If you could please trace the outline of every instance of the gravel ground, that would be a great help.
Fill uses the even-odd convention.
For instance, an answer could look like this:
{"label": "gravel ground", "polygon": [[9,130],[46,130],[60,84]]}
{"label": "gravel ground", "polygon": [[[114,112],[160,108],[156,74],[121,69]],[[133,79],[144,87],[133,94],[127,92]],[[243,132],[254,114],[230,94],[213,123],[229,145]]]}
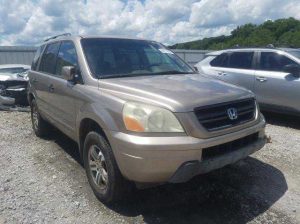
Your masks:
{"label": "gravel ground", "polygon": [[87,182],[84,170],[79,161],[76,144],[59,132],[55,130],[48,139],[40,139],[35,136],[31,128],[29,112],[7,112],[1,111],[0,116],[0,223],[201,223],[300,223],[300,120],[289,116],[281,116],[273,114],[267,114],[268,125],[267,132],[273,141],[254,155],[238,163],[196,178],[185,184],[167,185],[136,192],[130,200],[110,207],[105,206],[95,198]]}

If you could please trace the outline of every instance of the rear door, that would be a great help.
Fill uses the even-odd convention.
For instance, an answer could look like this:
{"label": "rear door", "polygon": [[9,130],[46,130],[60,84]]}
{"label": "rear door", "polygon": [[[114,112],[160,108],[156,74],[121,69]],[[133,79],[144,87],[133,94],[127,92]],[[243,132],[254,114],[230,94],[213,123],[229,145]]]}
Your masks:
{"label": "rear door", "polygon": [[227,52],[220,55],[214,59],[211,63],[211,65],[214,69],[214,76],[226,82],[241,86],[253,91],[254,87],[255,74],[254,65],[254,51],[247,51],[243,52],[239,51],[237,52]]}
{"label": "rear door", "polygon": [[290,111],[291,112],[300,111],[300,106],[299,102],[300,96],[300,79],[290,74],[283,71],[283,67],[287,65],[294,64],[299,64],[293,60],[293,59],[282,53],[275,52],[269,51],[259,53],[259,61],[257,70],[255,73],[256,78],[254,92],[256,95],[257,99],[261,106],[269,109]]}
{"label": "rear door", "polygon": [[38,73],[38,68],[43,51],[44,51],[45,45],[43,45],[39,47],[36,52],[31,66],[31,69],[28,74],[29,78],[29,86],[33,91],[35,96],[35,100],[36,100],[38,104],[39,110],[43,111],[45,106],[44,104],[43,106],[42,96],[43,94],[42,89],[43,89],[41,85],[42,85],[43,81],[39,72]]}
{"label": "rear door", "polygon": [[58,52],[59,47],[59,43],[55,42],[57,43],[51,43],[47,45],[42,55],[37,74],[32,76],[31,79],[31,83],[33,83],[36,94],[38,107],[41,112],[48,117],[52,117],[51,116],[49,105],[49,74],[53,73],[53,69],[55,66],[56,60],[56,56]]}

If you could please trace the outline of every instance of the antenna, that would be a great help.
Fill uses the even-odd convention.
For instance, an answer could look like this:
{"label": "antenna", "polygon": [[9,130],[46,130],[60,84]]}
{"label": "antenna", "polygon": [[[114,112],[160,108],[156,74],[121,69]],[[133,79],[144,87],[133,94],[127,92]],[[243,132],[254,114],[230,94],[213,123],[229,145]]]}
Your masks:
{"label": "antenna", "polygon": [[44,42],[48,41],[52,39],[55,39],[62,36],[71,36],[71,33],[64,33],[62,34],[50,37],[45,39]]}

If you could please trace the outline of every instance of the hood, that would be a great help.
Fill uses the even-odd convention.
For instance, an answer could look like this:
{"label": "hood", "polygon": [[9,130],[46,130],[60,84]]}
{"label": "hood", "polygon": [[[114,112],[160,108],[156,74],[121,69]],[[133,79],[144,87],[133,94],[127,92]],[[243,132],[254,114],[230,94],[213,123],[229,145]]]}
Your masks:
{"label": "hood", "polygon": [[4,73],[1,73],[0,76],[0,81],[27,81],[28,79],[27,73],[18,73],[14,74],[6,73],[8,74]]}
{"label": "hood", "polygon": [[133,101],[137,101],[150,104],[154,104],[162,106],[174,112],[184,112],[193,111],[196,107],[221,103],[255,96],[249,91],[244,89],[204,75],[196,74],[188,74],[184,75],[163,75],[151,76],[129,77],[105,79],[99,80],[99,86],[100,90],[116,95],[124,100]]}

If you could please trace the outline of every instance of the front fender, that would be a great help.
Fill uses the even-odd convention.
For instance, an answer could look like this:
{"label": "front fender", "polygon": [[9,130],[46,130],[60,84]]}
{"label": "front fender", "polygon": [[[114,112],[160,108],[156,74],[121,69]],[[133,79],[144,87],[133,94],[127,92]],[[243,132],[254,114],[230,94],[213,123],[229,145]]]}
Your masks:
{"label": "front fender", "polygon": [[121,116],[122,110],[122,105],[115,105],[114,109],[108,108],[103,106],[103,104],[96,102],[92,102],[94,103],[82,105],[78,112],[76,120],[76,135],[78,140],[80,136],[80,128],[81,122],[85,119],[90,119],[94,121],[101,127],[104,132],[108,135],[109,131],[119,131],[123,129],[122,114]]}

